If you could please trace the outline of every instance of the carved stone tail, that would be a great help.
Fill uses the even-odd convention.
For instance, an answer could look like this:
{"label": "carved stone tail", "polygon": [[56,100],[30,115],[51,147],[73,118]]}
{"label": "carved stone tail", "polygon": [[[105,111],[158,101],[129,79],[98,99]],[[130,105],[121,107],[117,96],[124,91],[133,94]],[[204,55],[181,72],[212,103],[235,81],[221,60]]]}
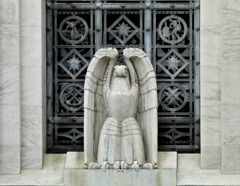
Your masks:
{"label": "carved stone tail", "polygon": [[125,119],[121,124],[115,118],[109,117],[104,123],[101,133],[99,143],[98,159],[98,163],[101,164],[106,160],[109,164],[113,164],[117,161],[124,161],[128,164],[133,164],[134,161],[137,161],[139,165],[142,165],[145,161],[144,149],[143,145],[143,141],[141,133],[140,128],[135,118],[129,118]]}

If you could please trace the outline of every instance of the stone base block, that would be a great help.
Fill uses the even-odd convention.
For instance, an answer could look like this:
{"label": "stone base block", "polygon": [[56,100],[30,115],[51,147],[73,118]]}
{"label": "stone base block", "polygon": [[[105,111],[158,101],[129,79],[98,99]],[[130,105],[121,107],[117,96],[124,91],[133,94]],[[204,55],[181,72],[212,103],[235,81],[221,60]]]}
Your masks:
{"label": "stone base block", "polygon": [[101,170],[93,170],[83,169],[83,153],[75,152],[67,152],[67,158],[64,173],[64,182],[65,186],[97,186],[101,185],[108,186],[131,186],[135,185],[142,186],[176,186],[177,162],[177,152],[159,152],[159,165],[158,169],[154,169],[150,170],[143,169],[137,170],[139,171],[129,169],[125,170],[121,170],[119,171],[111,169],[106,170],[105,172]]}
{"label": "stone base block", "polygon": [[240,186],[240,175],[227,175],[222,173],[220,169],[201,169],[200,166],[200,154],[179,154],[178,157],[178,161],[177,182],[177,186]]}

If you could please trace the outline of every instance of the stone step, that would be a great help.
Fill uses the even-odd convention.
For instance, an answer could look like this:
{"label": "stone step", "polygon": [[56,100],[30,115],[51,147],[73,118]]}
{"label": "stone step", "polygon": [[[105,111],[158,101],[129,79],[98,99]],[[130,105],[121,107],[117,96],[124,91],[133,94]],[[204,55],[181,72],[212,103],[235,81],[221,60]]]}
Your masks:
{"label": "stone step", "polygon": [[128,169],[119,171],[111,169],[106,170],[105,172],[101,170],[89,170],[83,168],[83,153],[79,152],[68,152],[67,155],[65,168],[64,173],[64,182],[65,186],[131,186],[135,185],[140,186],[176,186],[177,164],[177,152],[159,152],[158,156],[159,158],[159,165],[158,169],[154,169],[150,170],[142,169],[137,171]]}
{"label": "stone step", "polygon": [[64,186],[63,178],[64,168],[66,160],[66,155],[64,154],[45,154],[44,157],[44,162],[43,169],[35,170],[22,170],[20,174],[18,175],[0,175],[0,185],[3,186],[9,185],[24,186]]}
{"label": "stone step", "polygon": [[177,182],[177,186],[240,186],[240,175],[229,175],[223,174],[222,175],[221,170],[213,169],[201,169],[200,166],[200,154],[178,154],[178,163]]}

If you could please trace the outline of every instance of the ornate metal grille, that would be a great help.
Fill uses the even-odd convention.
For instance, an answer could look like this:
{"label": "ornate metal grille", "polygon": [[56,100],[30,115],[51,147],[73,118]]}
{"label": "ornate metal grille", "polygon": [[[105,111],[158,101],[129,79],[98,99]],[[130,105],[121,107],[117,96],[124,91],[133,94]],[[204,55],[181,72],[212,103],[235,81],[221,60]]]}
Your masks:
{"label": "ornate metal grille", "polygon": [[93,0],[89,1],[77,0],[73,1],[65,0],[48,0],[47,3],[47,146],[48,152],[64,152],[74,150],[83,150],[83,87],[86,70],[90,61],[96,50],[105,45],[111,45],[121,50],[127,46],[139,47],[145,50],[152,62],[157,75],[159,109],[158,107],[159,123],[159,150],[175,150],[179,152],[198,152],[200,149],[200,131],[199,104],[200,100],[199,89],[199,66],[200,62],[199,55],[199,0],[183,0],[179,1],[155,0],[146,0],[139,1],[133,0],[127,1]]}

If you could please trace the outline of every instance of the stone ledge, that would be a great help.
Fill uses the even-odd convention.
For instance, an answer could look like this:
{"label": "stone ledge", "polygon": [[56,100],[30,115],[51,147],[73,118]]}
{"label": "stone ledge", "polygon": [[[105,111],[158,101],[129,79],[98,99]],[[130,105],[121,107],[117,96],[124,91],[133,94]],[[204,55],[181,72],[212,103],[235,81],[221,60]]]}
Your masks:
{"label": "stone ledge", "polygon": [[159,155],[159,165],[158,169],[149,170],[143,169],[137,171],[128,169],[122,171],[112,170],[107,170],[104,172],[101,170],[93,170],[83,169],[83,153],[79,152],[68,152],[67,155],[65,168],[64,173],[64,182],[65,186],[100,186],[98,185],[110,186],[114,185],[115,186],[130,186],[134,185],[143,186],[176,186],[177,160],[177,152],[159,152],[158,157]]}
{"label": "stone ledge", "polygon": [[240,175],[226,175],[221,173],[221,170],[213,169],[201,169],[200,166],[200,154],[179,154],[178,157],[178,161],[177,182],[177,186],[229,186],[240,186]]}
{"label": "stone ledge", "polygon": [[0,186],[12,185],[23,186],[64,186],[63,180],[64,168],[66,156],[65,154],[48,154],[44,155],[44,164],[43,169],[35,170],[22,170],[20,175],[0,175]]}

